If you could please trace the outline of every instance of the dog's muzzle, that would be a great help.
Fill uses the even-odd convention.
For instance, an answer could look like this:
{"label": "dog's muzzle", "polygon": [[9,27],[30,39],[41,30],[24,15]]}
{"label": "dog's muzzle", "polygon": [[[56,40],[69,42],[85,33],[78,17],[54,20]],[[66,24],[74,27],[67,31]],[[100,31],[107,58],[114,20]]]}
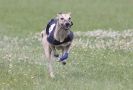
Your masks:
{"label": "dog's muzzle", "polygon": [[65,22],[64,28],[65,30],[69,30],[73,24],[73,22],[67,22],[66,24]]}

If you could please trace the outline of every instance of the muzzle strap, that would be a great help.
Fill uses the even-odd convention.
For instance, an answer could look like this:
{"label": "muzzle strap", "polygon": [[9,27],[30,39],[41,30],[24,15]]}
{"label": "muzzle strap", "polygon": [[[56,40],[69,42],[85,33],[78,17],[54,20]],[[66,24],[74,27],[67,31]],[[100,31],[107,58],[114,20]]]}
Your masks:
{"label": "muzzle strap", "polygon": [[71,20],[71,26],[73,26],[73,22]]}

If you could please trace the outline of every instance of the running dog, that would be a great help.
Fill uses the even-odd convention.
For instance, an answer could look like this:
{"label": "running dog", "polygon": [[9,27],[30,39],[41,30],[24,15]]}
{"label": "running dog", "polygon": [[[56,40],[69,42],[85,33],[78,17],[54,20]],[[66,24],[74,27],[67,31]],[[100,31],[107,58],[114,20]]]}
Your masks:
{"label": "running dog", "polygon": [[[55,57],[57,57],[59,62],[61,62],[64,66],[66,63],[66,61],[69,55],[70,48],[74,37],[73,32],[70,30],[72,25],[73,25],[73,23],[71,19],[71,13],[58,13],[56,17],[50,20],[45,29],[41,32],[42,42],[46,58],[48,59],[48,69],[50,77],[54,77],[53,69],[52,65],[54,56]],[[62,53],[60,55],[55,51],[60,50],[61,50]]]}

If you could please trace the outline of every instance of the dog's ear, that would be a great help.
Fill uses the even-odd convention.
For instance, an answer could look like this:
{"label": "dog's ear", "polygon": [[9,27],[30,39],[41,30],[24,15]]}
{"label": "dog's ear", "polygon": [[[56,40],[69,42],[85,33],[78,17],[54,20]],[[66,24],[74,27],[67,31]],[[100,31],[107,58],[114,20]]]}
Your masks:
{"label": "dog's ear", "polygon": [[71,12],[69,12],[68,13],[71,17]]}
{"label": "dog's ear", "polygon": [[56,19],[59,19],[59,17],[62,13],[63,12],[59,12],[58,14],[57,12]]}
{"label": "dog's ear", "polygon": [[58,12],[60,13],[57,13],[57,17],[62,14],[62,12]]}
{"label": "dog's ear", "polygon": [[59,12],[58,14],[61,15],[59,14],[63,14],[63,12]]}

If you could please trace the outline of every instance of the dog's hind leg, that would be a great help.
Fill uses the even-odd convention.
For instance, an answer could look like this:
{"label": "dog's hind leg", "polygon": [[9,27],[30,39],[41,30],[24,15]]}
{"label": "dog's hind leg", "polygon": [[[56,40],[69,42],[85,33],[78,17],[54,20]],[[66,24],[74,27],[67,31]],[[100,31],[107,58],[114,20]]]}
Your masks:
{"label": "dog's hind leg", "polygon": [[52,48],[53,54],[53,56],[57,58],[58,56],[59,58],[59,54],[57,52],[55,47]]}

